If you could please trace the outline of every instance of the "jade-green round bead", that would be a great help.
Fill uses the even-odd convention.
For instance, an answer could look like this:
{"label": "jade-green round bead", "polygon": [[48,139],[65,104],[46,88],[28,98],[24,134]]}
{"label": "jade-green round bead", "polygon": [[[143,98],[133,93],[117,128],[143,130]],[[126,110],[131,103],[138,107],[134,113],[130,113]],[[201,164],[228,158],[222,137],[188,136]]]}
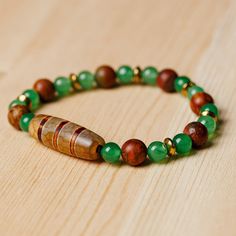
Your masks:
{"label": "jade-green round bead", "polygon": [[91,72],[87,71],[84,71],[80,72],[77,78],[77,80],[81,86],[83,90],[88,90],[92,89],[95,85],[95,77]]}
{"label": "jade-green round bead", "polygon": [[120,83],[124,84],[128,84],[131,83],[134,76],[133,70],[130,66],[124,65],[120,67],[119,67],[117,71],[117,77],[120,82]]}
{"label": "jade-green round bead", "polygon": [[27,102],[18,100],[19,99],[16,99],[14,100],[10,103],[8,108],[11,109],[13,107],[17,105],[20,105],[27,106]]}
{"label": "jade-green round bead", "polygon": [[179,76],[181,77],[177,77],[174,82],[175,89],[177,92],[181,92],[183,88],[184,84],[189,83],[190,81],[190,79],[188,77],[184,76]]}
{"label": "jade-green round bead", "polygon": [[62,97],[68,95],[70,93],[72,86],[70,79],[66,77],[57,77],[54,82],[54,86],[57,93],[59,97]]}
{"label": "jade-green round bead", "polygon": [[101,151],[101,155],[103,159],[107,162],[112,163],[117,163],[119,161],[121,154],[121,150],[119,146],[116,143],[110,142],[108,143],[107,143],[102,147]]}
{"label": "jade-green round bead", "polygon": [[144,83],[151,85],[156,85],[157,81],[158,72],[156,68],[151,66],[149,66],[145,68],[141,73],[141,77]]}
{"label": "jade-green round bead", "polygon": [[27,114],[23,114],[20,120],[20,127],[23,131],[28,132],[30,122],[35,115],[33,114],[35,113],[25,113]]}
{"label": "jade-green round bead", "polygon": [[216,128],[216,123],[214,119],[212,117],[208,116],[201,116],[198,118],[198,122],[202,123],[207,129],[208,131],[208,135],[212,135],[215,132]]}
{"label": "jade-green round bead", "polygon": [[40,99],[39,95],[36,91],[32,89],[27,89],[29,90],[25,90],[23,93],[23,95],[25,95],[28,99],[29,97],[30,103],[30,108],[33,112],[34,111],[39,107],[40,103]]}
{"label": "jade-green round bead", "polygon": [[187,91],[188,98],[191,99],[192,97],[193,96],[198,93],[200,92],[204,92],[204,89],[198,86],[191,86],[193,87],[189,87]]}
{"label": "jade-green round bead", "polygon": [[219,116],[219,112],[218,109],[215,104],[211,103],[207,103],[209,104],[205,104],[205,105],[201,107],[200,111],[202,112],[207,111],[209,111],[213,113],[218,117]]}
{"label": "jade-green round bead", "polygon": [[191,138],[188,135],[181,133],[179,134],[178,134],[173,138],[173,142],[176,148],[176,152],[181,155],[183,155],[187,154],[191,151],[192,147],[192,142]]}
{"label": "jade-green round bead", "polygon": [[148,151],[147,149],[148,155],[150,160],[154,162],[158,162],[157,163],[162,161],[166,159],[168,152],[167,147],[164,145],[165,144],[159,141],[156,141],[152,142],[148,147]]}

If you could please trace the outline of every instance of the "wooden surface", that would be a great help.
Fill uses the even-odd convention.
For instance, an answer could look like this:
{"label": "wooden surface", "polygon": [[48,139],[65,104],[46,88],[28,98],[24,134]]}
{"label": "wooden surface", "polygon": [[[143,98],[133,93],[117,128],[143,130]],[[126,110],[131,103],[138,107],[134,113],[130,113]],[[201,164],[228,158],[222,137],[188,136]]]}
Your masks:
{"label": "wooden surface", "polygon": [[[163,236],[175,235],[202,236],[236,235],[236,118],[236,47],[236,0],[172,0],[128,0],[111,1],[79,0],[46,0],[34,1],[0,0],[0,144],[0,235],[154,235]],[[65,75],[85,69],[95,70],[97,66],[105,63],[117,67],[122,64],[138,65],[142,66],[153,65],[161,69],[165,67],[175,68],[180,74],[186,74],[212,94],[221,110],[223,120],[218,136],[209,147],[198,152],[190,157],[177,160],[165,165],[154,164],[136,168],[125,165],[121,166],[112,166],[105,163],[100,164],[74,159],[46,148],[24,133],[18,132],[9,126],[6,118],[8,104],[25,89],[30,88],[36,79],[45,76],[53,79],[59,75]],[[68,97],[61,101],[44,106],[39,112],[57,116],[68,119],[95,131],[109,141],[115,141],[121,145],[125,140],[135,137],[144,140],[146,144],[180,132],[188,122],[196,119],[190,110],[187,100],[178,95],[168,95],[156,88],[136,86],[129,86],[118,89],[93,91]]]}

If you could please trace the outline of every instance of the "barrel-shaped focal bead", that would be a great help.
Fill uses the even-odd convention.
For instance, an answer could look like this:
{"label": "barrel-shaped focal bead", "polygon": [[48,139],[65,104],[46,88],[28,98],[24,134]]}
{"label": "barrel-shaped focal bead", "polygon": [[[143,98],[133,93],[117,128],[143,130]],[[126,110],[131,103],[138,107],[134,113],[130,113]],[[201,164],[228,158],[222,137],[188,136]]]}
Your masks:
{"label": "barrel-shaped focal bead", "polygon": [[53,149],[66,154],[83,159],[90,160],[96,160],[100,159],[100,149],[105,143],[102,137],[91,131],[74,123],[68,121],[60,118],[43,115],[37,115],[32,119],[30,123],[29,130],[30,135],[41,142],[46,146]]}

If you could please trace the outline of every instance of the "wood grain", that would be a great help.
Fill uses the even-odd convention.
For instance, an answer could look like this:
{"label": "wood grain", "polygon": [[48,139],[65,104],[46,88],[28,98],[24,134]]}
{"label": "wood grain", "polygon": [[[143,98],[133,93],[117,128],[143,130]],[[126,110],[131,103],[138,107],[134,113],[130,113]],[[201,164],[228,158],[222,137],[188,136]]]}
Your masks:
{"label": "wood grain", "polygon": [[[111,1],[105,0],[50,0],[32,1],[0,0],[0,112],[0,235],[151,235],[232,236],[236,235],[236,153],[235,149],[236,135],[236,52],[235,48],[236,36],[236,0],[128,0]],[[178,73],[188,75],[213,96],[221,111],[222,124],[217,137],[208,148],[202,150],[187,158],[182,158],[164,165],[149,165],[138,168],[127,166],[112,166],[105,163],[93,163],[69,157],[46,148],[24,133],[15,131],[7,122],[7,105],[25,89],[30,88],[38,78],[47,77],[52,79],[60,75],[68,75],[72,72],[76,73],[83,69],[95,70],[100,64],[110,64],[116,68],[122,64],[146,66],[153,65],[161,69],[168,67],[176,69]],[[68,97],[58,102],[42,107],[39,112],[70,120],[90,129],[104,137],[106,141],[114,141],[122,145],[128,138],[141,138],[147,145],[154,140],[161,140],[165,137],[171,137],[182,130],[187,123],[195,119],[186,100],[178,95],[168,95],[156,88],[136,86],[127,86],[119,89],[91,91]]]}

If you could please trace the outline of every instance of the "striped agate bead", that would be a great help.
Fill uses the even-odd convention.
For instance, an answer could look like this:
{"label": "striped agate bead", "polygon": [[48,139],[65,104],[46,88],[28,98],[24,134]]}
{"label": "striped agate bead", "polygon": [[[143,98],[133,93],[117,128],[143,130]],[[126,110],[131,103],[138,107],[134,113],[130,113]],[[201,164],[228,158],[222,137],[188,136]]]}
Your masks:
{"label": "striped agate bead", "polygon": [[31,120],[29,128],[29,134],[34,138],[38,140],[43,144],[48,147],[68,155],[83,159],[90,160],[96,160],[100,159],[100,149],[105,143],[104,139],[95,133],[87,129],[69,121],[60,118],[44,115],[37,115]]}

